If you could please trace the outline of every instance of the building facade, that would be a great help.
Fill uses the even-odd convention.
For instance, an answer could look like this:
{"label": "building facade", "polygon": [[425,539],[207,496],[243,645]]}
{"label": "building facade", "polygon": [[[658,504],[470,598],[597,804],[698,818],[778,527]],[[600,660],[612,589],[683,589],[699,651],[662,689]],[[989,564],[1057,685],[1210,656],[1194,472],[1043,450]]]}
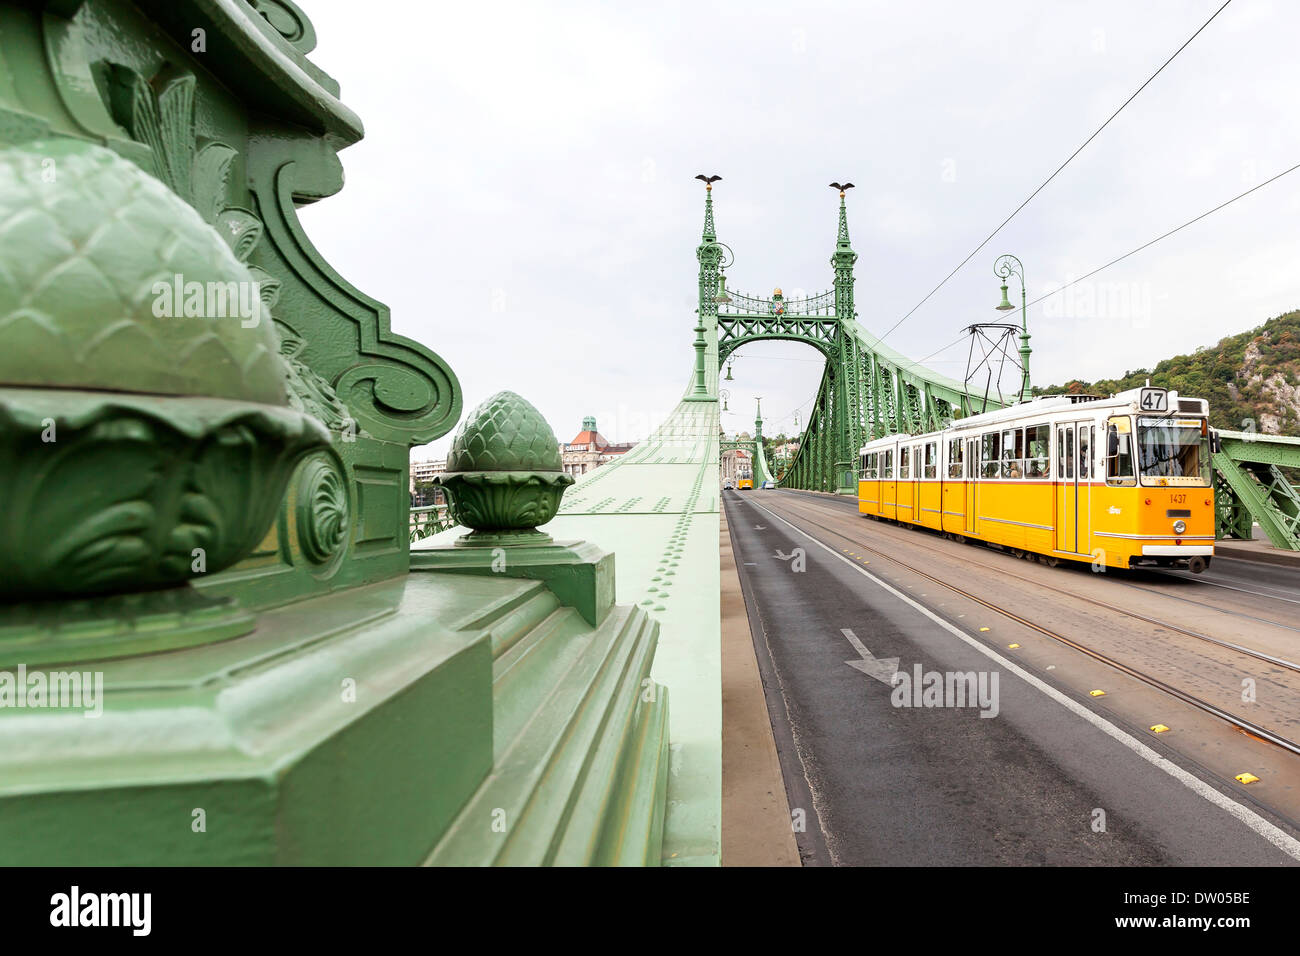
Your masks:
{"label": "building facade", "polygon": [[560,445],[563,471],[574,476],[580,476],[618,458],[632,449],[635,443],[611,443],[598,432],[595,416],[588,416],[583,419],[582,430],[570,441]]}
{"label": "building facade", "polygon": [[444,499],[441,489],[428,487],[428,483],[436,476],[446,473],[446,459],[439,460],[411,460],[410,465],[410,486],[411,502],[413,507],[424,507],[442,503]]}

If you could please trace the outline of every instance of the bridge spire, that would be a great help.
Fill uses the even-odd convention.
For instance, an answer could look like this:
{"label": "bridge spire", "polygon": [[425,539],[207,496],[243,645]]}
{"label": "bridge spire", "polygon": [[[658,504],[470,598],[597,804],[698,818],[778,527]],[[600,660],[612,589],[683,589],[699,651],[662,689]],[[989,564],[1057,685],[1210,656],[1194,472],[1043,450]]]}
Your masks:
{"label": "bridge spire", "polygon": [[697,258],[700,264],[699,275],[699,300],[694,348],[696,352],[694,383],[685,400],[709,401],[717,398],[706,380],[706,353],[708,346],[707,333],[716,329],[719,298],[721,294],[720,276],[723,257],[723,247],[717,241],[711,194],[713,183],[720,180],[721,176],[700,174],[695,177],[706,184],[705,220],[701,243],[697,248]]}
{"label": "bridge spire", "polygon": [[839,196],[840,200],[836,252],[832,262],[838,269],[841,260],[848,260],[850,267],[856,259],[856,253],[852,250],[847,221],[847,214],[845,198],[847,190],[855,186],[851,183],[833,183],[829,185],[839,190]]}
{"label": "bridge spire", "polygon": [[851,321],[855,314],[853,303],[853,267],[857,259],[857,254],[852,248],[849,235],[845,197],[847,189],[854,187],[852,183],[831,183],[831,187],[839,190],[839,213],[836,249],[830,261],[834,271],[835,279],[834,284],[836,313],[839,318]]}
{"label": "bridge spire", "polygon": [[706,186],[705,219],[702,235],[702,244],[715,243],[717,238],[714,220],[711,193],[713,183],[721,180],[722,176],[716,175],[707,176],[699,173],[695,178],[704,182]]}

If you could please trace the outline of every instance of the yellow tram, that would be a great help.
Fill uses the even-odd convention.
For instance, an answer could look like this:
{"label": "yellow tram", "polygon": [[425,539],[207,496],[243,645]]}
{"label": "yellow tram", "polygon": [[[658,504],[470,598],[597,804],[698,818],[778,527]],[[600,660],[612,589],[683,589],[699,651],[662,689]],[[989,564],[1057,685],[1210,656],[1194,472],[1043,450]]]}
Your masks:
{"label": "yellow tram", "polygon": [[754,486],[753,483],[752,469],[747,463],[743,463],[739,466],[736,486],[737,490],[752,490]]}
{"label": "yellow tram", "polygon": [[1207,568],[1214,552],[1215,514],[1210,455],[1217,437],[1208,426],[1208,402],[1145,386],[1107,398],[1083,395],[1050,396],[957,421],[942,431],[920,435],[896,435],[870,441],[859,451],[859,512],[1041,556],[1050,565],[1066,559],[1117,568],[1148,566],[1187,568],[1198,573]]}

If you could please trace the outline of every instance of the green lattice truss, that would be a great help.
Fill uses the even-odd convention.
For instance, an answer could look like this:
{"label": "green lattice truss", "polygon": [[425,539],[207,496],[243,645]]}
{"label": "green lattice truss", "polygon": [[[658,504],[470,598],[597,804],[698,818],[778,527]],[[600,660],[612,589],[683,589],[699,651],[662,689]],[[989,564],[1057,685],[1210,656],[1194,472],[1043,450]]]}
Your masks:
{"label": "green lattice truss", "polygon": [[955,418],[985,409],[983,396],[970,394],[962,383],[930,371],[889,348],[858,324],[854,305],[854,265],[858,259],[850,243],[844,198],[841,193],[836,249],[830,261],[834,271],[833,289],[801,299],[785,299],[779,289],[768,299],[726,291],[721,279],[725,246],[717,241],[710,192],[707,196],[704,232],[696,254],[699,261],[699,313],[704,330],[716,331],[718,363],[746,343],[762,340],[802,341],[819,351],[826,361],[818,393],[796,456],[779,483],[784,487],[829,491],[855,492],[854,465],[859,447],[867,440],[893,433],[914,433],[938,429]]}
{"label": "green lattice truss", "polygon": [[1217,513],[1216,533],[1220,537],[1252,538],[1252,524],[1257,522],[1275,547],[1300,551],[1300,493],[1283,469],[1300,469],[1300,438],[1220,431],[1221,450],[1214,455]]}

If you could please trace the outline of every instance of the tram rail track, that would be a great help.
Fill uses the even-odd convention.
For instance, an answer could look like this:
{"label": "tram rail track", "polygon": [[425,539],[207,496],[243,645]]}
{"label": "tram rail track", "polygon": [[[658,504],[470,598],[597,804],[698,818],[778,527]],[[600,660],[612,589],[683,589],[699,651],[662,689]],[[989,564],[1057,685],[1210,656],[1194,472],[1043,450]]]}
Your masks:
{"label": "tram rail track", "polygon": [[[1259,650],[1210,636],[1170,622],[1146,616],[1126,608],[1066,589],[1007,571],[998,570],[1003,576],[1117,613],[1122,614],[1133,619],[1249,656],[1264,662],[1300,673],[1300,663],[1275,656]],[[1160,591],[1127,581],[1115,580],[1122,586],[1216,611],[1226,615],[1287,630],[1300,631],[1300,627],[1198,602],[1183,595]],[[941,549],[925,544],[923,538],[935,533],[935,529],[890,523],[887,519],[882,519],[875,518],[872,526],[899,531],[899,535],[890,535],[893,539],[943,557],[953,557]],[[1194,580],[1198,586],[1214,586],[1256,594],[1245,589],[1232,588],[1209,581]],[[999,553],[1014,557],[1010,550],[987,548],[992,553]],[[985,543],[975,539],[965,539],[970,546],[978,546]],[[1258,596],[1267,597],[1277,600],[1292,600],[1258,592]],[[1189,579],[1171,575],[1163,575],[1171,580],[1185,581]]]}
{"label": "tram rail track", "polygon": [[[888,552],[856,540],[843,532],[815,520],[805,514],[795,513],[795,517],[863,551],[869,552],[958,595],[1034,631],[1227,723],[1240,731],[1300,756],[1300,743],[1178,688],[1155,676],[1089,647],[1055,630],[1032,621],[911,564]],[[1138,614],[1105,602],[1070,592],[1007,572],[1000,572],[1034,587],[1038,587],[1151,624],[1295,672],[1300,672],[1299,664]],[[910,542],[923,550],[949,557],[940,551],[917,542]],[[755,503],[757,507],[771,514],[775,513]]]}

